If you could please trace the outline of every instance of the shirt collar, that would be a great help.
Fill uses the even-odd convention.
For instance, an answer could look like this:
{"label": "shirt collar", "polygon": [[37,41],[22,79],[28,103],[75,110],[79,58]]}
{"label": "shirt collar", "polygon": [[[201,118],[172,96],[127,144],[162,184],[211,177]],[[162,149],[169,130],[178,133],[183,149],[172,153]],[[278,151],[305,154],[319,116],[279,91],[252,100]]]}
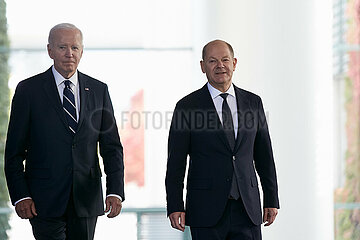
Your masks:
{"label": "shirt collar", "polygon": [[78,78],[77,69],[75,74],[73,74],[73,76],[68,79],[66,79],[56,70],[54,66],[52,66],[52,70],[55,80],[57,86],[59,86],[61,84],[66,80],[70,80],[74,86],[77,86],[78,80]]}
{"label": "shirt collar", "polygon": [[[219,96],[222,92],[215,88],[208,82],[207,85],[209,91],[212,98],[213,99],[214,99]],[[226,92],[227,93],[231,96],[235,97],[235,92],[233,84],[231,84],[229,88]]]}

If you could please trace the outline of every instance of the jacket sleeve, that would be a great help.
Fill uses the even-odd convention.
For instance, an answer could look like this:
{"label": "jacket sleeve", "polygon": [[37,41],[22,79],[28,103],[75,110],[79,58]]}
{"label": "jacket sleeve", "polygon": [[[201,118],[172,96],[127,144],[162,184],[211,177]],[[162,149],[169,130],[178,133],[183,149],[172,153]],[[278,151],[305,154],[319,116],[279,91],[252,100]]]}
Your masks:
{"label": "jacket sleeve", "polygon": [[166,189],[167,211],[168,215],[174,212],[181,212],[185,211],[184,206],[183,194],[184,184],[184,178],[186,169],[187,159],[187,155],[189,154],[190,138],[190,124],[188,111],[178,103],[175,108],[173,115],[169,133],[168,142],[168,147],[167,168],[165,182]]}
{"label": "jacket sleeve", "polygon": [[13,204],[20,199],[27,197],[31,197],[26,183],[24,169],[24,161],[26,158],[28,148],[29,136],[30,114],[30,105],[28,95],[29,91],[26,91],[25,87],[20,83],[17,87],[12,101],[10,118],[7,135],[5,150],[5,163],[4,167],[7,184],[12,204]]}
{"label": "jacket sleeve", "polygon": [[103,99],[102,119],[99,140],[100,154],[103,160],[104,165],[104,169],[106,176],[106,195],[115,194],[121,196],[122,200],[125,201],[124,188],[124,172],[123,151],[123,147],[121,143],[115,118],[113,108],[107,86],[106,86],[104,90]]}
{"label": "jacket sleeve", "polygon": [[256,170],[260,178],[261,183],[263,192],[263,208],[279,208],[278,190],[277,181],[276,170],[273,155],[270,137],[267,124],[266,119],[261,99],[259,98],[257,105],[257,110],[258,126],[254,146],[254,159]]}

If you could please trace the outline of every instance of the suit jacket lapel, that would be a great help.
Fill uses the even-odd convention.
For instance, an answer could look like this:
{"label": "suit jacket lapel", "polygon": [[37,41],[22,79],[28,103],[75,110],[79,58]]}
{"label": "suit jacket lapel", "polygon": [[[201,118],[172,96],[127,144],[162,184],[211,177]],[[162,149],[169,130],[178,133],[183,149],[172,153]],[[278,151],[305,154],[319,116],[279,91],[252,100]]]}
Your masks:
{"label": "suit jacket lapel", "polygon": [[201,89],[200,93],[201,93],[199,101],[201,105],[200,109],[204,109],[204,110],[215,114],[209,114],[209,118],[216,118],[214,119],[210,119],[209,123],[210,122],[215,122],[216,124],[215,131],[216,133],[227,148],[232,151],[232,150],[226,136],[222,125],[219,117],[216,110],[213,100],[207,87],[206,83],[205,86]]}
{"label": "suit jacket lapel", "polygon": [[45,72],[43,76],[44,76],[44,82],[43,87],[45,92],[51,103],[51,104],[55,109],[59,117],[62,121],[64,125],[65,128],[71,133],[71,132],[68,126],[64,110],[63,109],[62,105],[54,77],[51,68]]}
{"label": "suit jacket lapel", "polygon": [[87,103],[89,95],[90,89],[86,77],[82,73],[78,71],[79,90],[80,98],[80,109],[78,125],[77,130],[78,133],[80,129],[85,117],[87,114]]}
{"label": "suit jacket lapel", "polygon": [[237,136],[234,149],[234,152],[236,152],[241,144],[241,140],[243,139],[244,133],[244,124],[246,111],[249,109],[249,104],[248,100],[244,97],[239,88],[238,88],[234,85],[235,92],[237,104],[238,118],[238,123]]}

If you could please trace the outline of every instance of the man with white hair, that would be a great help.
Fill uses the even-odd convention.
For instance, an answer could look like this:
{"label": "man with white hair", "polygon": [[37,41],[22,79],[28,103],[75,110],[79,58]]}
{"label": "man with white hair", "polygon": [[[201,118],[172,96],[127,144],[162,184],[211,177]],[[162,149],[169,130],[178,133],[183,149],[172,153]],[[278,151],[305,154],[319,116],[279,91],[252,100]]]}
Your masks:
{"label": "man with white hair", "polygon": [[[48,53],[54,64],[51,68],[44,72],[20,82],[17,87],[13,98],[5,152],[5,172],[11,200],[19,217],[30,220],[35,238],[39,240],[62,239],[88,240],[93,239],[97,217],[109,211],[107,217],[115,217],[120,213],[124,196],[124,179],[123,148],[121,144],[107,85],[78,71],[77,68],[83,53],[83,37],[81,31],[75,26],[64,22],[53,27],[49,34]],[[102,157],[106,176],[106,206],[104,212],[103,193],[101,179],[102,174],[99,163],[98,153],[98,145]]]}

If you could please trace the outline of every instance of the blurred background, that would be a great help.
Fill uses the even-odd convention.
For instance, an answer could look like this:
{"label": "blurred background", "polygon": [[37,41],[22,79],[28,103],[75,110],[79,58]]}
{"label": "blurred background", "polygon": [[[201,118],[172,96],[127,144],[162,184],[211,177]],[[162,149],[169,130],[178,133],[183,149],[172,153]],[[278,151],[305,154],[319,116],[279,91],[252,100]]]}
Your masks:
{"label": "blurred background", "polygon": [[221,38],[233,45],[238,62],[233,81],[236,85],[260,95],[263,100],[269,124],[278,175],[281,208],[276,221],[271,227],[263,228],[264,240],[360,240],[360,0],[252,0],[101,0],[51,0],[0,0],[0,217],[0,240],[24,240],[33,239],[29,222],[17,217],[8,199],[3,170],[3,152],[11,97],[18,82],[47,69],[53,64],[46,51],[48,32],[55,25],[62,22],[71,22],[83,31],[85,47],[79,70],[108,84],[125,152],[126,198],[121,216],[114,219],[99,217],[94,239],[161,240],[191,239],[188,230],[184,233],[171,229],[165,211],[165,190],[164,183],[166,164],[167,137],[173,109],[180,98],[204,85],[207,79],[200,71],[201,48],[209,41]]}

